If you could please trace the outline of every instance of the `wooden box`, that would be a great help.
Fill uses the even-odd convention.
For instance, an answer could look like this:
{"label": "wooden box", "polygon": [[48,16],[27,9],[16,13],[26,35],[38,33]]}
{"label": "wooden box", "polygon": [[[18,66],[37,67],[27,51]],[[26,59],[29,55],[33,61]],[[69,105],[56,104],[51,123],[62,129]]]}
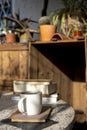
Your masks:
{"label": "wooden box", "polygon": [[29,50],[27,45],[25,44],[13,43],[11,44],[1,44],[0,47],[0,91],[10,90],[10,92],[13,88],[12,86],[13,84],[13,80],[18,79],[24,79],[28,78],[28,56]]}
{"label": "wooden box", "polygon": [[[87,117],[87,37],[83,40],[62,40],[46,42],[39,41],[35,42],[32,42],[32,46],[31,51],[32,49],[31,61],[31,70],[30,77],[33,78],[45,78],[55,80],[53,81],[57,82],[58,86],[57,92],[59,93],[61,99],[65,100],[67,102],[71,105],[72,105],[76,112],[81,114],[81,113],[85,114],[85,117]],[[85,122],[87,119],[87,118],[85,118]],[[82,115],[81,116],[82,118]]]}

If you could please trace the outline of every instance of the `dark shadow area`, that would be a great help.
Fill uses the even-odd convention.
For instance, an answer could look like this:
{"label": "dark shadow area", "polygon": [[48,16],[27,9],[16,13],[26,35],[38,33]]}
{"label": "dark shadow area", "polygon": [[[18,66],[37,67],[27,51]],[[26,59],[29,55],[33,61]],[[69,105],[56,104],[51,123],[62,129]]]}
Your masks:
{"label": "dark shadow area", "polygon": [[87,130],[87,122],[85,122],[86,120],[86,113],[85,115],[84,111],[80,110],[75,110],[75,122],[72,130]]}
{"label": "dark shadow area", "polygon": [[87,130],[87,123],[86,122],[82,123],[75,122],[74,126],[72,130]]}
{"label": "dark shadow area", "polygon": [[74,81],[85,82],[85,47],[83,42],[79,42],[81,43],[59,43],[55,45],[55,43],[49,44],[51,45],[47,44],[34,44],[35,48],[36,48],[46,57],[56,66],[63,72],[72,80]]}
{"label": "dark shadow area", "polygon": [[39,123],[30,122],[26,123],[19,123],[11,122],[11,120],[9,119],[4,119],[6,120],[2,120],[1,123],[4,124],[8,124],[16,127],[21,128],[24,130],[42,130],[42,129],[50,126],[54,124],[59,123],[51,120],[49,120],[44,123],[39,122]]}

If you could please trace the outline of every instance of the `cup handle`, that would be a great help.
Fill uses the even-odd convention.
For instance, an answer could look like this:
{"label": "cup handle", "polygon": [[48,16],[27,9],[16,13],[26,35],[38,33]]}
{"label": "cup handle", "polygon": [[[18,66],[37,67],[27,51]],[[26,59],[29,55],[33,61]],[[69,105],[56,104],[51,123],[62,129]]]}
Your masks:
{"label": "cup handle", "polygon": [[21,113],[25,113],[23,103],[26,98],[27,97],[25,97],[21,98],[18,102],[18,109]]}

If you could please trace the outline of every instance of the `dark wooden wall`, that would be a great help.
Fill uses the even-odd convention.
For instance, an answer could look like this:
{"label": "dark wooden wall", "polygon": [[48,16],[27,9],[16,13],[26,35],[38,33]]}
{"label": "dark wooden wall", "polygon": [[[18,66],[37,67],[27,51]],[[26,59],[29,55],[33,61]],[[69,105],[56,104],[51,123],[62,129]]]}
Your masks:
{"label": "dark wooden wall", "polygon": [[82,111],[86,113],[86,90],[85,71],[85,67],[86,69],[85,60],[85,45],[83,40],[82,42],[76,43],[61,43],[57,45],[53,44],[47,44],[41,43],[43,44],[38,43],[36,44],[32,44],[31,51],[31,60],[30,76],[31,78],[50,79],[57,82],[57,86],[58,90],[57,91],[59,94],[61,99],[65,100],[66,101],[71,105],[73,106],[75,110],[80,111]]}

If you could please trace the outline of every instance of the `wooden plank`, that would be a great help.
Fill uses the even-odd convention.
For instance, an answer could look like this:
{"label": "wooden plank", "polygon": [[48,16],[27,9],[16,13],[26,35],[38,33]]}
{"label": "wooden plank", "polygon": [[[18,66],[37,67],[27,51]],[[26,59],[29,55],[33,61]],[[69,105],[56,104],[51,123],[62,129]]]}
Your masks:
{"label": "wooden plank", "polygon": [[30,73],[30,78],[33,79],[31,78],[36,79],[37,79],[38,67],[38,50],[32,46],[31,46],[30,59],[30,66],[29,64],[30,69],[29,67]]}
{"label": "wooden plank", "polygon": [[0,44],[0,51],[16,51],[20,50],[18,51],[23,50],[28,50],[28,48],[27,44],[22,44],[18,43],[14,44],[16,43],[12,44]]}
{"label": "wooden plank", "polygon": [[10,77],[10,69],[9,64],[10,66],[9,59],[9,52],[7,51],[3,52],[2,53],[2,79],[9,79]]}
{"label": "wooden plank", "polygon": [[0,80],[2,77],[2,52],[0,52]]}
{"label": "wooden plank", "polygon": [[53,79],[53,73],[52,70],[53,72],[53,67],[54,67],[50,60],[49,60],[43,55],[39,52],[38,55],[38,69],[37,67],[38,71],[38,78],[45,79]]}
{"label": "wooden plank", "polygon": [[0,92],[3,91],[3,80],[0,79]]}
{"label": "wooden plank", "polygon": [[66,76],[68,75],[66,75],[60,70],[55,69],[54,72],[54,76],[55,80],[57,83],[58,89],[59,97],[70,104],[71,106],[72,98],[72,80],[68,77]]}
{"label": "wooden plank", "polygon": [[72,93],[72,105],[74,108],[76,113],[75,116],[75,120],[80,123],[82,123],[86,121],[87,121],[87,117],[86,116],[87,112],[87,108],[86,99],[87,101],[86,94],[87,94],[86,87],[86,83],[84,82],[73,82]]}
{"label": "wooden plank", "polygon": [[87,94],[86,89],[86,83],[84,82],[73,82],[72,93],[72,104],[75,110],[80,111],[81,111],[85,112],[86,110],[86,99],[87,101],[86,96],[86,92]]}
{"label": "wooden plank", "polygon": [[28,53],[27,57],[28,55],[27,62],[27,67],[28,77],[26,78],[30,79],[31,77],[31,54],[32,50],[31,43],[30,41],[28,44]]}
{"label": "wooden plank", "polygon": [[19,73],[19,51],[9,51],[9,56],[10,62],[9,60],[10,72],[10,79],[14,79],[12,80],[17,79],[18,79],[20,74]]}
{"label": "wooden plank", "polygon": [[19,70],[20,74],[19,78],[21,79],[25,79],[28,78],[28,52],[26,51],[19,51]]}
{"label": "wooden plank", "polygon": [[[1,49],[0,47],[0,78],[2,82],[0,82],[0,87],[3,89],[2,87],[4,86],[4,91],[5,89],[9,90],[12,90],[12,81],[16,79],[23,78],[23,79],[27,78],[27,65],[28,57],[27,53],[28,47],[24,45],[20,45],[12,44],[14,45],[8,44],[8,46],[6,45],[0,45]],[[8,48],[5,48],[6,47]]]}
{"label": "wooden plank", "polygon": [[11,119],[12,122],[46,122],[47,119],[49,114],[50,114],[51,110],[51,108],[45,109],[45,111],[43,107],[42,110],[43,111],[39,114],[35,115],[30,115],[30,116],[19,112],[18,110],[14,113],[12,114]]}
{"label": "wooden plank", "polygon": [[81,40],[71,39],[69,40],[64,40],[52,41],[36,41],[31,43],[34,44],[52,44],[53,43],[54,44],[67,43],[67,44],[74,43],[72,44],[77,43],[77,44],[80,43],[84,42],[84,40]]}

